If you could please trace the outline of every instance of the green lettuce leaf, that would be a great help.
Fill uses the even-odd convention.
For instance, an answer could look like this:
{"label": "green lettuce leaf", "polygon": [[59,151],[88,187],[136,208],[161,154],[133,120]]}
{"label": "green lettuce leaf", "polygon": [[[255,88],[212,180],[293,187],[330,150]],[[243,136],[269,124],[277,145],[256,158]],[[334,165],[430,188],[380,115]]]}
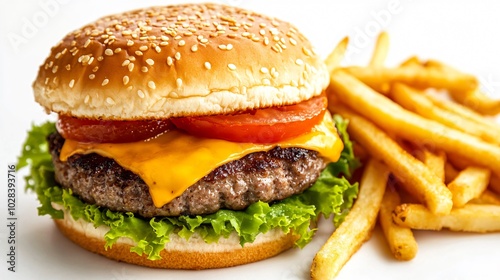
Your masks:
{"label": "green lettuce leaf", "polygon": [[136,245],[130,250],[140,255],[145,254],[152,260],[160,259],[160,252],[170,240],[170,235],[175,234],[188,240],[192,234],[197,233],[208,243],[217,242],[221,237],[226,239],[233,231],[238,234],[242,246],[246,243],[253,242],[260,233],[265,233],[272,229],[279,228],[286,233],[291,231],[299,237],[295,244],[301,248],[311,241],[316,229],[310,229],[310,222],[316,220],[321,215],[328,217],[333,216],[333,222],[336,227],[341,223],[352,206],[358,191],[358,183],[352,184],[348,181],[352,171],[359,165],[353,154],[352,145],[346,132],[347,122],[338,116],[334,116],[338,131],[344,143],[344,149],[338,162],[330,163],[320,176],[316,183],[301,194],[293,196],[276,203],[256,202],[243,211],[220,210],[214,214],[193,216],[143,218],[130,213],[117,212],[85,203],[72,194],[71,190],[61,188],[54,180],[54,170],[49,152],[46,137],[56,129],[54,123],[48,122],[39,126],[33,126],[25,142],[18,164],[19,168],[28,166],[31,172],[26,178],[26,188],[35,192],[40,202],[39,215],[49,215],[55,219],[63,219],[64,212],[53,207],[52,202],[63,206],[74,219],[83,219],[97,227],[105,224],[111,229],[105,234],[106,248],[111,247],[121,237],[127,237],[135,241]]}

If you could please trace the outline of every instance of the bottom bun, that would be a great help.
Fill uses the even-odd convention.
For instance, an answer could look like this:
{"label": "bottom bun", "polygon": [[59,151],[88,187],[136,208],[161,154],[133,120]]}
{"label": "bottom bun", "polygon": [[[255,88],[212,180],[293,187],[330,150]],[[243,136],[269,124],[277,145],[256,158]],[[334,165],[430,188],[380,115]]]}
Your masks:
{"label": "bottom bun", "polygon": [[271,230],[264,234],[260,234],[253,243],[246,243],[243,248],[239,243],[239,237],[234,233],[228,238],[221,237],[218,243],[207,244],[195,233],[188,241],[176,235],[170,235],[171,241],[165,245],[165,249],[160,252],[161,260],[148,260],[146,254],[140,255],[129,250],[136,244],[131,239],[122,237],[110,248],[106,249],[104,235],[110,228],[106,226],[100,226],[96,229],[92,224],[80,219],[74,220],[68,211],[64,211],[64,219],[54,219],[55,223],[61,232],[70,240],[87,250],[104,256],[111,259],[138,265],[157,268],[182,269],[190,269],[195,270],[227,267],[245,264],[269,258],[278,254],[292,247],[296,239],[292,233],[286,234],[279,229]]}

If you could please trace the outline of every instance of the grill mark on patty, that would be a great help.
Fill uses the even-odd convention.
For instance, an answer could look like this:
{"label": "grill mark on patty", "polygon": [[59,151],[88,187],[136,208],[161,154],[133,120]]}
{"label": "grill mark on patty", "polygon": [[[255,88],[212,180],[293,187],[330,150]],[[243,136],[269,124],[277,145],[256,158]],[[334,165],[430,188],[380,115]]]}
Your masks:
{"label": "grill mark on patty", "polygon": [[159,208],[155,207],[149,192],[149,188],[139,176],[121,166],[112,159],[101,156],[95,153],[84,155],[77,154],[72,156],[64,163],[59,160],[60,151],[64,143],[64,138],[56,132],[48,137],[49,146],[55,168],[56,180],[62,187],[70,189],[83,201],[116,211],[132,212],[144,217],[191,215],[200,215],[213,213],[221,209],[241,210],[258,201],[272,202],[286,198],[294,194],[301,193],[315,182],[325,165],[324,161],[317,152],[299,148],[281,148],[277,147],[267,152],[258,152],[250,154],[238,160],[232,161],[217,168],[190,187],[180,196]]}

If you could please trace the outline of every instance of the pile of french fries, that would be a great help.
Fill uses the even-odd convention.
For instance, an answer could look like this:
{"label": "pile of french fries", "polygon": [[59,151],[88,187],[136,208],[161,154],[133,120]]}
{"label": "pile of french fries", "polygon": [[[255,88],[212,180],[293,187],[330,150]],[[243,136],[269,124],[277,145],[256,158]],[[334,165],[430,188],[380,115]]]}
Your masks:
{"label": "pile of french fries", "polygon": [[350,213],[315,256],[311,269],[311,279],[333,279],[350,258],[370,236],[378,221],[393,255],[398,260],[412,260],[419,250],[412,230],[445,230],[483,233],[500,231],[500,125],[490,117],[500,113],[500,100],[493,100],[481,92],[476,77],[461,72],[439,61],[421,61],[416,57],[411,57],[396,68],[385,67],[384,62],[388,53],[389,37],[384,31],[378,38],[373,56],[367,67],[341,67],[340,63],[347,48],[348,38],[341,41],[326,60],[332,78],[327,92],[329,99],[329,110],[349,120],[348,131],[354,143],[355,153],[363,161],[364,168],[358,197]]}

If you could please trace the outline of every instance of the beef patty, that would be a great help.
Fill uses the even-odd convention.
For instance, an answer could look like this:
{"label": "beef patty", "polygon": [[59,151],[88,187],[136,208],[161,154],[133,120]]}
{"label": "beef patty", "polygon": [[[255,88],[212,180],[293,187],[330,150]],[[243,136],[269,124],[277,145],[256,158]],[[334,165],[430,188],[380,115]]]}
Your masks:
{"label": "beef patty", "polygon": [[[284,199],[294,194],[301,193],[315,182],[325,165],[324,161],[317,152],[299,148],[281,148],[277,147],[267,152],[258,152],[250,154],[238,160],[232,161],[217,168],[190,187],[180,196],[159,208],[154,205],[147,185],[139,176],[121,166],[112,159],[104,157],[94,153],[85,155],[72,155],[65,163],[59,160],[60,151],[64,142],[64,138],[56,132],[48,137],[50,150],[55,168],[56,180],[63,188],[68,188],[85,202],[107,208],[115,211],[132,212],[144,217],[191,215],[214,213],[220,209],[228,209],[241,210],[258,201],[270,202]],[[166,167],[166,172],[176,172]]]}

